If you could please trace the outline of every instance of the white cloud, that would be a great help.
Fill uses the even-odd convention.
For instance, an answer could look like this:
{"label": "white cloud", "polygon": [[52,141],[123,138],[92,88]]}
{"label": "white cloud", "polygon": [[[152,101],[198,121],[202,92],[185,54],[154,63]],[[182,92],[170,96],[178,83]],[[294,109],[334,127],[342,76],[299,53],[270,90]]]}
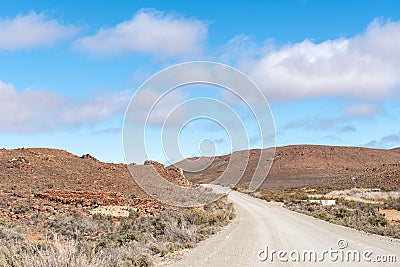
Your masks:
{"label": "white cloud", "polygon": [[44,129],[52,128],[54,123],[54,118],[50,118],[54,115],[53,111],[65,104],[66,99],[51,93],[27,89],[21,92],[17,92],[11,84],[7,84],[0,81],[0,131],[5,132],[35,132]]}
{"label": "white cloud", "polygon": [[400,145],[400,132],[396,133],[395,133],[385,136],[378,140],[373,140],[364,145],[364,146],[368,147],[383,148],[391,148],[396,147]]}
{"label": "white cloud", "polygon": [[11,19],[0,19],[0,50],[9,50],[11,51],[29,48],[33,48],[50,45],[58,41],[74,36],[79,31],[76,27],[69,25],[63,25],[55,20],[46,19],[45,14],[39,14],[32,12],[27,15],[19,15]]}
{"label": "white cloud", "polygon": [[193,19],[187,19],[174,15],[148,9],[142,10],[137,13],[129,20],[123,22],[111,28],[100,29],[95,35],[81,38],[75,42],[75,46],[88,52],[95,55],[103,55],[107,56],[133,52],[156,55],[160,57],[173,57],[197,54],[202,50],[202,44],[207,34],[207,26],[204,22]]}
{"label": "white cloud", "polygon": [[353,99],[379,99],[388,98],[400,85],[400,22],[389,22],[385,23],[375,20],[368,27],[365,32],[351,38],[344,38],[317,43],[307,40],[300,43],[290,44],[271,51],[271,45],[255,57],[247,59],[252,64],[245,64],[247,72],[258,84],[269,100],[284,101],[320,97],[343,97]]}
{"label": "white cloud", "polygon": [[60,120],[64,123],[68,125],[77,126],[90,122],[91,123],[99,122],[103,120],[111,117],[117,114],[121,114],[121,117],[131,97],[131,93],[126,91],[122,92],[114,93],[105,93],[96,96],[92,99],[82,102],[73,102],[69,103],[63,111],[59,115]]}
{"label": "white cloud", "polygon": [[108,119],[116,115],[122,115],[125,108],[130,98],[130,92],[104,93],[86,101],[81,102],[52,93],[30,89],[19,92],[10,84],[0,81],[0,132],[29,133],[43,132],[74,127],[78,127],[103,121]]}
{"label": "white cloud", "polygon": [[373,104],[354,104],[356,105],[351,105],[347,107],[343,110],[344,114],[353,117],[361,117],[368,118],[372,117],[382,110],[382,109],[379,105]]}
{"label": "white cloud", "polygon": [[355,126],[347,124],[346,120],[341,117],[325,118],[316,116],[318,117],[312,118],[302,119],[290,122],[284,125],[284,130],[298,129],[303,129],[309,131],[333,131],[342,133],[351,132],[356,132],[357,130]]}

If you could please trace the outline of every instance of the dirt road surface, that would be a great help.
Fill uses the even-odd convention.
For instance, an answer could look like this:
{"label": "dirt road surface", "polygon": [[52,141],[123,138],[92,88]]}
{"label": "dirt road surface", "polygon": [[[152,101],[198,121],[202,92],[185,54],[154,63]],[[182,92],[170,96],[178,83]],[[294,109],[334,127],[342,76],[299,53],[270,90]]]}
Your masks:
{"label": "dirt road surface", "polygon": [[[400,266],[400,240],[368,234],[348,228],[336,225],[308,216],[288,210],[275,203],[268,203],[239,192],[231,191],[228,198],[233,202],[237,211],[237,216],[231,224],[218,234],[202,242],[192,250],[184,255],[183,259],[168,266],[213,266],[217,267],[224,266]],[[207,185],[219,192],[226,192],[227,189],[213,185]],[[360,261],[358,261],[357,255],[360,255]]]}

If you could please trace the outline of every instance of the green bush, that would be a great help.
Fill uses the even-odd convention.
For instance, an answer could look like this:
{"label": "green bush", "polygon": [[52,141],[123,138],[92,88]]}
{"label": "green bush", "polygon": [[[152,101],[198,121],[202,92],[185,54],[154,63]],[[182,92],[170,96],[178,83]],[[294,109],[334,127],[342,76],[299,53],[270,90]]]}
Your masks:
{"label": "green bush", "polygon": [[286,204],[293,202],[297,202],[301,200],[305,200],[309,199],[308,195],[304,192],[300,191],[294,191],[274,190],[261,190],[259,198],[263,199],[269,202],[271,201],[282,202]]}
{"label": "green bush", "polygon": [[387,200],[384,203],[383,207],[386,209],[392,209],[400,211],[400,199],[395,199],[391,198]]}
{"label": "green bush", "polygon": [[351,215],[350,211],[346,208],[342,207],[339,208],[334,211],[334,216],[339,219],[345,218]]}
{"label": "green bush", "polygon": [[393,237],[396,238],[400,238],[400,224],[390,225],[385,217],[377,212],[377,206],[378,205],[354,201],[339,199],[335,205],[331,206],[324,206],[320,204],[303,202],[302,201],[286,203],[286,207],[292,210],[303,213],[334,223],[370,233]]}

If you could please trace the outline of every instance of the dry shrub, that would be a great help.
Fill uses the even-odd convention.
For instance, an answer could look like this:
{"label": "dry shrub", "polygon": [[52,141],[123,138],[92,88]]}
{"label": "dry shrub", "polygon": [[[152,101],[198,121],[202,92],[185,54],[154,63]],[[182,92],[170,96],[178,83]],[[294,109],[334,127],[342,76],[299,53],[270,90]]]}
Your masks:
{"label": "dry shrub", "polygon": [[153,256],[165,256],[169,253],[188,248],[194,247],[195,243],[217,232],[235,216],[232,204],[227,202],[228,198],[224,197],[218,201],[200,208],[169,210],[153,216],[141,217],[131,211],[129,218],[122,218],[119,224],[115,224],[111,217],[106,217],[99,215],[89,217],[78,213],[70,214],[60,214],[44,223],[48,232],[54,233],[51,237],[39,242],[29,240],[19,233],[18,229],[0,225],[0,266],[29,266],[52,266],[56,267],[79,266],[95,267],[102,266],[153,266]]}

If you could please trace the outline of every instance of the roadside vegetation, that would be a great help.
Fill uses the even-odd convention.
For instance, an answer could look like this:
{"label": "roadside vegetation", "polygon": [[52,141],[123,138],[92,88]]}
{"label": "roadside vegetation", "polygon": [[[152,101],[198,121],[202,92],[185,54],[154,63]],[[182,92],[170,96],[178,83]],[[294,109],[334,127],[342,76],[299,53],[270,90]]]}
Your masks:
{"label": "roadside vegetation", "polygon": [[218,201],[203,207],[188,209],[170,209],[157,215],[145,216],[140,217],[136,212],[131,211],[129,217],[116,220],[111,217],[107,217],[100,215],[87,216],[80,213],[59,214],[45,221],[46,236],[37,237],[31,232],[27,233],[27,226],[9,222],[5,220],[0,221],[0,266],[97,266],[151,266],[167,257],[171,257],[177,252],[188,248],[192,248],[200,241],[217,232],[234,218],[235,214],[232,204],[228,202],[226,196]]}
{"label": "roadside vegetation", "polygon": [[[387,210],[392,210],[398,214],[400,211],[400,200],[391,198],[378,201],[372,203],[350,200],[346,200],[342,198],[338,198],[335,205],[324,205],[309,201],[312,197],[302,190],[289,191],[281,190],[262,190],[253,194],[253,195],[269,202],[271,201],[282,202],[288,209],[306,214],[332,223],[349,227],[369,233],[392,237],[400,239],[400,219],[388,219],[384,211]],[[324,199],[323,196],[317,199]]]}

